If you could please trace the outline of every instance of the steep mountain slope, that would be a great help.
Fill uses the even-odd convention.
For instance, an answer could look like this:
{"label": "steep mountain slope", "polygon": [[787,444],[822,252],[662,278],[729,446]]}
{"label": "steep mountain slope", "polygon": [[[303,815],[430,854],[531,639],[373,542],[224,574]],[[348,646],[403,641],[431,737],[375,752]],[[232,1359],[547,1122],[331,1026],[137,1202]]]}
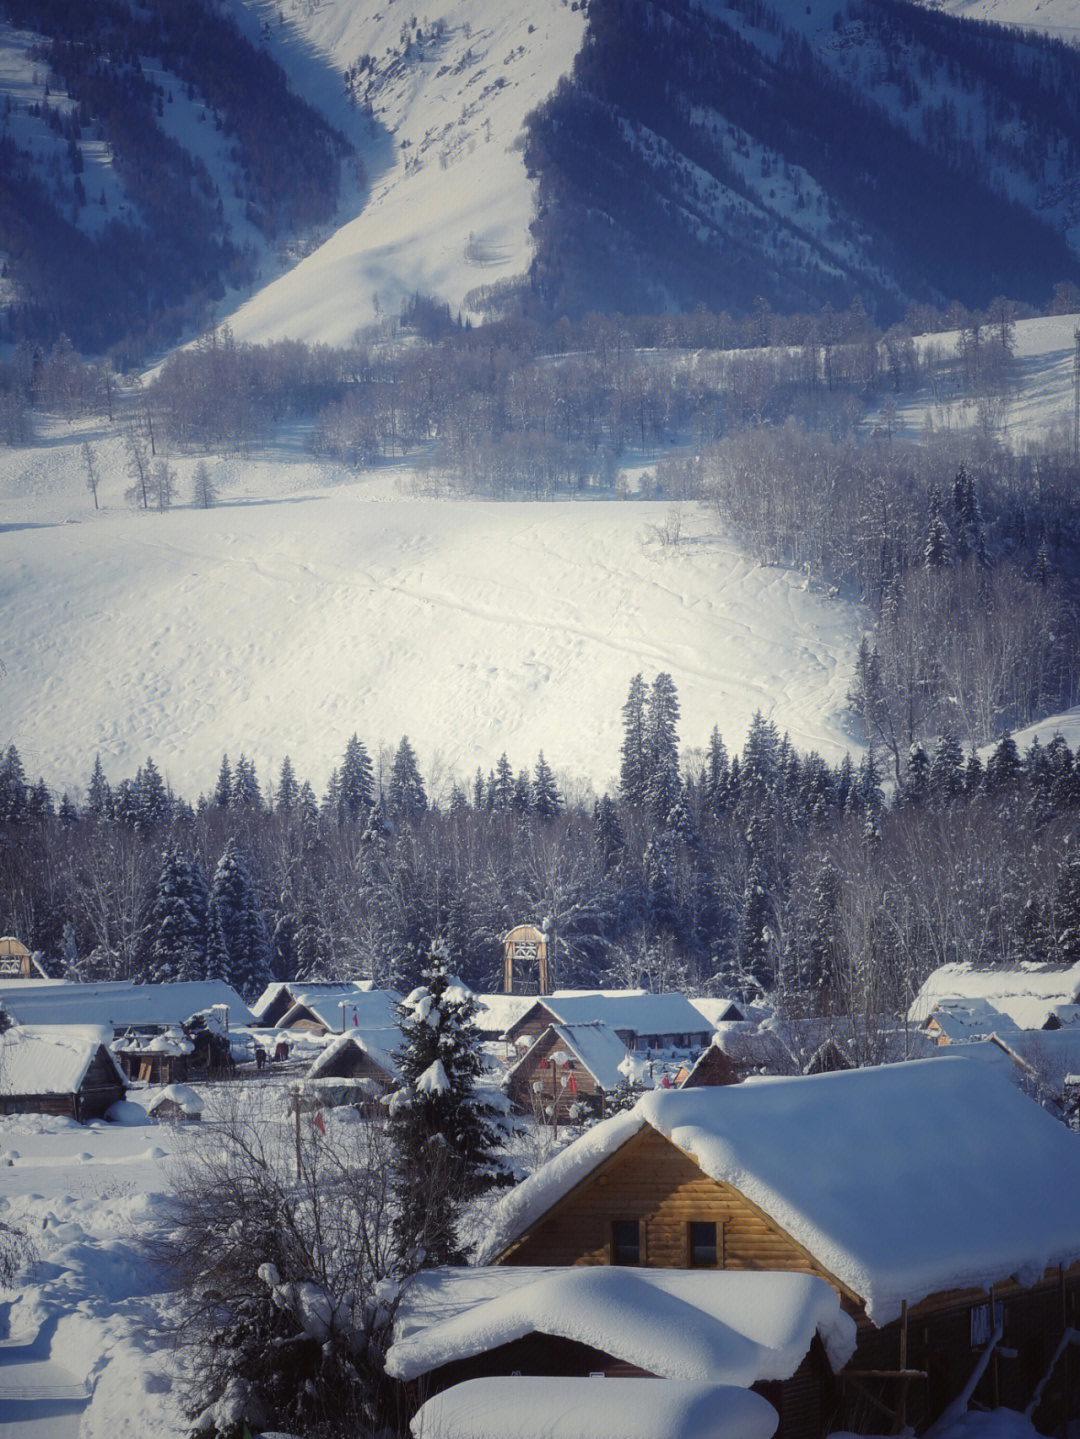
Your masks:
{"label": "steep mountain slope", "polygon": [[336,210],[348,142],[290,90],[278,65],[206,0],[166,0],[145,10],[122,0],[82,7],[65,0],[3,0],[0,4],[0,250],[6,283],[0,315],[0,338],[48,342],[63,328],[84,351],[116,346],[125,359],[169,342],[235,286],[251,283],[291,237],[328,222]]}
{"label": "steep mountain slope", "polygon": [[534,118],[527,155],[542,197],[532,284],[554,310],[580,310],[592,304],[644,309],[667,303],[748,309],[759,295],[780,308],[838,302],[858,293],[884,317],[896,314],[911,297],[947,297],[984,305],[996,291],[1037,302],[1048,298],[1053,279],[1076,276],[1080,225],[1080,52],[1054,41],[963,21],[896,0],[815,0],[808,5],[741,0],[698,7],[680,0],[590,0],[588,35],[572,73]]}
{"label": "steep mountain slope", "polygon": [[[231,0],[239,23],[256,24],[298,90],[343,124],[343,101],[352,100],[353,134],[372,181],[363,210],[294,270],[254,296],[230,318],[238,337],[257,341],[287,336],[343,344],[381,312],[395,314],[405,297],[419,290],[465,308],[470,290],[525,273],[531,257],[530,225],[534,193],[523,162],[523,121],[570,68],[585,31],[584,13],[558,0],[535,0],[527,5],[488,0],[461,0],[444,19],[432,21],[394,6],[391,0],[320,0]],[[329,70],[341,75],[341,92],[326,94],[320,76]]]}

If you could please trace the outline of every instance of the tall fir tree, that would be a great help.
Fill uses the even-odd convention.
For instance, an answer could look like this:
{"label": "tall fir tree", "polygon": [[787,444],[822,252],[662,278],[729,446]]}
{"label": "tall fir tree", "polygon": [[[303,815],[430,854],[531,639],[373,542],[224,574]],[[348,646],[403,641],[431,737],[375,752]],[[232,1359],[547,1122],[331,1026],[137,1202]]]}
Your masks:
{"label": "tall fir tree", "polygon": [[389,1100],[390,1126],[394,1145],[395,1241],[407,1263],[428,1266],[461,1262],[462,1252],[457,1230],[463,1204],[502,1177],[496,1154],[499,1143],[494,1110],[480,1098],[476,1089],[484,1069],[474,1018],[477,1005],[470,992],[448,973],[446,945],[437,943],[422,973],[423,983],[410,994],[398,1010],[403,1042],[396,1056],[404,1084]]}
{"label": "tall fir tree", "polygon": [[274,807],[279,814],[290,815],[296,808],[299,797],[299,788],[290,757],[286,755],[282,761],[274,801]]}
{"label": "tall fir tree", "polygon": [[388,813],[394,818],[411,818],[419,816],[427,810],[428,802],[415,754],[407,736],[403,736],[395,754],[386,797]]}
{"label": "tall fir tree", "polygon": [[340,801],[344,817],[353,822],[370,810],[374,801],[374,780],[372,762],[366,749],[355,732],[347,743],[339,773]]}
{"label": "tall fir tree", "polygon": [[101,822],[109,818],[112,811],[112,793],[104,772],[100,755],[96,755],[87,793],[86,814],[88,818]]}
{"label": "tall fir tree", "polygon": [[154,983],[186,981],[202,977],[205,969],[206,939],[205,906],[200,920],[190,907],[194,892],[190,862],[171,844],[163,853],[149,924],[148,963],[148,980]]}
{"label": "tall fir tree", "polygon": [[226,979],[247,1001],[256,998],[270,981],[269,950],[265,927],[243,857],[235,840],[229,839],[216,868],[209,900],[210,953],[208,965],[217,976]]}
{"label": "tall fir tree", "polygon": [[227,754],[223,754],[213,796],[213,803],[220,809],[229,809],[232,802],[233,785],[231,768]]}
{"label": "tall fir tree", "polygon": [[623,803],[629,806],[639,806],[645,803],[645,786],[647,773],[645,735],[646,690],[643,676],[639,673],[632,678],[627,699],[622,710],[624,736],[621,751],[620,792]]}
{"label": "tall fir tree", "polygon": [[550,820],[562,812],[563,802],[551,770],[541,749],[536,763],[532,785],[533,808],[538,817],[543,820]]}

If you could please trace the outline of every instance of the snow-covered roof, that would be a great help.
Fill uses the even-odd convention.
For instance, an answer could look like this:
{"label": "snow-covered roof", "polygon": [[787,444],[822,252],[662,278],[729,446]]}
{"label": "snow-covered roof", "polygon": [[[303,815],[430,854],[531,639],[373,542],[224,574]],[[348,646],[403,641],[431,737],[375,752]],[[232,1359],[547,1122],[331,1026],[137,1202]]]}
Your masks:
{"label": "snow-covered roof", "polygon": [[[949,1042],[961,1042],[991,1035],[1015,1032],[1018,1027],[1008,1015],[984,998],[948,997],[935,1004],[924,1025],[933,1025]],[[1042,1004],[1046,1001],[1035,1001]]]}
{"label": "snow-covered roof", "polygon": [[335,1038],[321,1052],[313,1063],[306,1077],[312,1079],[322,1077],[335,1059],[350,1045],[354,1045],[368,1054],[375,1063],[395,1079],[400,1078],[399,1071],[393,1055],[402,1042],[401,1030],[395,1026],[371,1029],[351,1029]]}
{"label": "snow-covered roof", "polygon": [[162,984],[136,984],[125,981],[93,983],[41,983],[26,981],[0,985],[0,1005],[17,1023],[37,1026],[87,1023],[106,1024],[118,1030],[130,1025],[179,1024],[198,1012],[217,1006],[227,1007],[231,1026],[250,1026],[253,1015],[234,990],[222,980],[203,980]]}
{"label": "snow-covered roof", "polygon": [[48,1034],[38,1030],[14,1027],[0,1036],[0,1095],[11,1096],[38,1095],[69,1095],[78,1092],[99,1050],[103,1049],[119,1084],[123,1086],[126,1082],[113,1057],[99,1039],[57,1029]]}
{"label": "snow-covered roof", "polygon": [[201,1096],[191,1087],[180,1084],[173,1084],[156,1089],[145,1104],[146,1112],[152,1114],[165,1103],[170,1102],[188,1114],[201,1114],[205,1108],[205,1104]]}
{"label": "snow-covered roof", "polygon": [[1080,963],[1074,966],[1029,964],[992,968],[978,968],[968,963],[951,963],[934,970],[924,982],[909,1011],[909,1020],[921,1024],[941,1000],[951,998],[984,999],[1000,1010],[1003,1001],[1015,998],[1036,998],[1056,1003],[1075,1004],[1080,996]]}
{"label": "snow-covered roof", "polygon": [[604,1092],[611,1092],[625,1081],[620,1067],[629,1053],[626,1046],[609,1026],[600,1022],[576,1024],[551,1024],[508,1072],[508,1079],[523,1067],[527,1067],[538,1046],[545,1044],[553,1034],[558,1041],[593,1077]]}
{"label": "snow-covered roof", "polygon": [[617,991],[557,991],[550,995],[534,997],[533,1003],[540,1002],[562,1023],[577,1024],[600,1021],[615,1029],[629,1030],[638,1035],[706,1032],[711,1026],[684,995],[677,993],[654,994],[643,990],[621,990]]}
{"label": "snow-covered roof", "polygon": [[407,1288],[395,1325],[395,1340],[386,1357],[387,1372],[405,1381],[444,1365],[484,1352],[534,1332],[577,1341],[661,1377],[750,1387],[755,1382],[788,1379],[800,1365],[817,1333],[835,1371],[850,1361],[856,1342],[856,1325],[841,1309],[839,1294],[824,1281],[807,1274],[582,1267],[548,1268],[497,1266],[487,1269],[427,1271]]}
{"label": "snow-covered roof", "polygon": [[1017,1089],[994,1065],[973,1064],[960,1053],[943,1058],[797,1078],[756,1079],[724,1087],[651,1091],[630,1111],[599,1124],[506,1196],[493,1214],[486,1254],[497,1255],[646,1123],[690,1155],[706,1175],[739,1191],[815,1257],[824,1269],[861,1298],[872,1321],[882,1325],[899,1315],[901,1305],[947,1289],[983,1288],[1012,1274],[1031,1284],[1051,1265],[1080,1259],[1080,1140]]}
{"label": "snow-covered roof", "polygon": [[373,988],[372,980],[330,981],[304,980],[306,981],[272,981],[251,1006],[251,1013],[257,1020],[262,1018],[271,1005],[283,994],[300,992],[309,993],[324,991],[355,990],[359,992],[367,992]]}
{"label": "snow-covered roof", "polygon": [[414,1439],[771,1439],[779,1422],[777,1412],[765,1399],[750,1390],[646,1378],[623,1378],[614,1383],[592,1378],[513,1376],[470,1380],[447,1389],[425,1401],[410,1423]]}
{"label": "snow-covered roof", "polygon": [[287,1028],[304,1009],[312,1013],[329,1031],[368,1030],[396,1027],[402,996],[394,990],[362,990],[351,984],[339,986],[321,986],[310,989],[293,986],[289,988],[295,1004],[278,1022],[277,1028]]}
{"label": "snow-covered roof", "polygon": [[691,996],[689,1000],[711,1027],[716,1027],[719,1023],[744,1021],[748,1018],[748,1007],[728,997]]}
{"label": "snow-covered roof", "polygon": [[477,1006],[475,1022],[478,1029],[493,1034],[503,1034],[534,1005],[538,996],[514,994],[477,994],[474,996]]}

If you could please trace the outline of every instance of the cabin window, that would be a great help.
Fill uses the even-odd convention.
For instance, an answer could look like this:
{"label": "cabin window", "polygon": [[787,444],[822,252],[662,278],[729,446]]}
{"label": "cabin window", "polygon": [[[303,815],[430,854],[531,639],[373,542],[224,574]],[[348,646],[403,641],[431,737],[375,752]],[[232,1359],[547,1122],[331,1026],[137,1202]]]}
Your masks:
{"label": "cabin window", "polygon": [[989,1303],[975,1306],[970,1310],[970,1344],[972,1348],[982,1349],[990,1342],[995,1327],[999,1324],[1003,1324],[1003,1302],[995,1299],[993,1307],[993,1319],[991,1319],[991,1311]]}
{"label": "cabin window", "polygon": [[614,1220],[612,1227],[612,1264],[624,1266],[639,1266],[641,1262],[641,1245],[640,1222],[636,1220]]}
{"label": "cabin window", "polygon": [[694,1268],[714,1268],[718,1266],[718,1227],[716,1222],[695,1221],[689,1224],[689,1238],[690,1266]]}

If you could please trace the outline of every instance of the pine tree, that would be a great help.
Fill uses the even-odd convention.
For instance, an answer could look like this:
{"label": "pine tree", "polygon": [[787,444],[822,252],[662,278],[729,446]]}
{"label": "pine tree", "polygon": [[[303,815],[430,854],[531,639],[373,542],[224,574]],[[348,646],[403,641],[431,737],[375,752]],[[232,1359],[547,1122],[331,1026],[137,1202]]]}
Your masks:
{"label": "pine tree", "polygon": [[163,983],[200,978],[205,967],[206,934],[204,913],[201,927],[190,906],[192,891],[191,866],[175,846],[169,846],[163,854],[149,925],[149,983]]}
{"label": "pine tree", "polygon": [[511,808],[513,797],[513,773],[507,756],[504,751],[498,760],[491,783],[488,788],[488,804],[497,811],[504,812]]}
{"label": "pine tree", "polygon": [[988,792],[999,794],[1014,787],[1022,776],[1023,766],[1015,741],[1010,732],[1005,732],[987,762],[985,772],[985,786]]}
{"label": "pine tree", "polygon": [[605,872],[612,868],[617,862],[625,847],[625,840],[616,805],[609,795],[605,793],[596,804],[593,821],[594,825],[595,841],[601,857],[602,866]]}
{"label": "pine tree", "polygon": [[286,755],[281,764],[275,798],[275,807],[278,813],[286,815],[291,814],[297,806],[299,797],[299,788],[290,758]]}
{"label": "pine tree", "polygon": [[514,813],[520,816],[526,816],[531,813],[533,804],[532,786],[528,770],[522,769],[518,774],[514,782],[511,803],[511,808]]}
{"label": "pine tree", "polygon": [[927,568],[942,568],[951,566],[954,562],[954,551],[953,542],[943,515],[940,496],[935,489],[930,496],[930,518],[924,552],[924,560]]}
{"label": "pine tree", "polygon": [[537,816],[543,820],[550,820],[562,812],[563,802],[550,767],[541,750],[536,764],[532,786],[533,796],[533,807]]}
{"label": "pine tree", "polygon": [[143,767],[137,772],[136,781],[138,812],[138,823],[141,828],[150,829],[168,822],[171,806],[169,797],[164,783],[152,759],[148,757]]}
{"label": "pine tree", "polygon": [[710,736],[709,746],[706,760],[704,793],[706,806],[711,815],[718,817],[724,813],[728,807],[730,796],[730,767],[728,754],[718,727],[714,727]]}
{"label": "pine tree", "polygon": [[26,820],[29,793],[21,758],[15,745],[11,744],[0,760],[0,822],[21,823]]}
{"label": "pine tree", "polygon": [[901,795],[902,803],[911,807],[921,808],[927,803],[930,791],[930,762],[923,745],[916,740],[910,747]]}
{"label": "pine tree", "polygon": [[624,803],[630,806],[638,806],[644,803],[647,768],[645,746],[645,721],[646,691],[643,677],[639,672],[631,681],[627,699],[622,709],[624,736],[621,753],[620,793]]}
{"label": "pine tree", "polygon": [[1059,958],[1064,964],[1073,965],[1080,962],[1080,857],[1075,856],[1060,865],[1055,880],[1053,901],[1054,911],[1054,934]]}
{"label": "pine tree", "polygon": [[983,787],[984,775],[983,763],[973,745],[969,753],[964,775],[964,787],[965,793],[969,798],[978,794]]}
{"label": "pine tree", "polygon": [[242,752],[236,765],[233,777],[231,800],[232,807],[251,814],[260,813],[263,807],[262,795],[256,774],[254,762],[248,760]]}
{"label": "pine tree", "polygon": [[222,810],[230,808],[232,801],[232,775],[227,754],[223,754],[213,798],[215,805]]}
{"label": "pine tree", "polygon": [[410,994],[398,1011],[404,1041],[396,1056],[404,1084],[388,1101],[395,1156],[394,1186],[398,1207],[394,1225],[397,1246],[404,1259],[427,1266],[460,1262],[462,1256],[456,1228],[463,1204],[501,1177],[495,1154],[499,1142],[492,1109],[477,1096],[477,1085],[484,1069],[473,1018],[477,1006],[470,992],[448,974],[446,946],[436,945],[422,973],[423,984]]}
{"label": "pine tree", "polygon": [[964,792],[964,767],[960,744],[954,732],[946,730],[939,739],[929,773],[929,791],[932,804],[938,809],[948,809]]}
{"label": "pine tree", "polygon": [[758,855],[754,853],[751,857],[743,898],[739,927],[738,955],[742,971],[766,985],[769,978],[769,953],[771,914],[771,905],[765,882],[764,868]]}
{"label": "pine tree", "polygon": [[393,818],[410,818],[418,816],[426,811],[428,802],[414,752],[407,737],[403,735],[394,758],[387,794],[387,810]]}
{"label": "pine tree", "polygon": [[256,998],[270,980],[267,935],[245,863],[235,840],[230,839],[217,865],[209,900],[210,951],[208,961],[210,971],[225,979],[247,1000]]}
{"label": "pine tree", "polygon": [[347,744],[339,774],[340,790],[340,800],[344,814],[348,819],[355,822],[361,814],[366,814],[374,802],[374,782],[372,762],[364,745],[354,733]]}
{"label": "pine tree", "polygon": [[88,788],[86,810],[87,817],[100,822],[110,817],[112,808],[112,794],[101,763],[100,755],[96,755],[94,765]]}

